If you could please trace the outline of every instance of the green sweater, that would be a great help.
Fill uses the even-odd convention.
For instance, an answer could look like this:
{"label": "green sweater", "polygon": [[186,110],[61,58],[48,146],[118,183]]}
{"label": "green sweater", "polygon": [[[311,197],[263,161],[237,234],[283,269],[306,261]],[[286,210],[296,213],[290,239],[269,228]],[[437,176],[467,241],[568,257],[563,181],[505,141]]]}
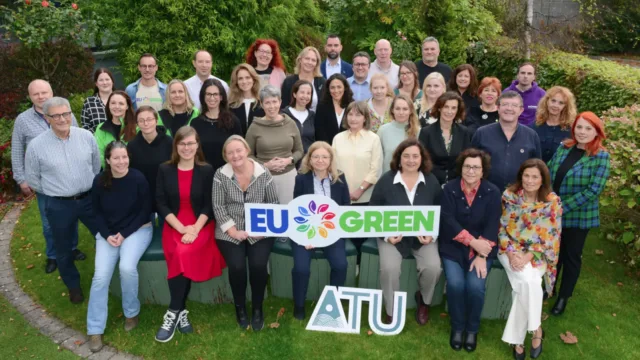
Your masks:
{"label": "green sweater", "polygon": [[[97,126],[94,135],[95,139],[97,143],[100,155],[101,163],[103,170],[105,166],[104,154],[106,147],[109,143],[116,140],[112,133],[108,131],[102,129],[103,125],[107,122],[103,122]],[[166,129],[166,135],[171,136],[170,131],[167,129],[165,127],[161,119],[158,119],[157,126],[161,126]],[[139,127],[136,127],[136,132],[140,131]],[[124,141],[121,135],[119,140]]]}
{"label": "green sweater", "polygon": [[399,144],[407,138],[406,129],[407,123],[400,123],[396,121],[391,122],[383,125],[378,130],[377,134],[380,138],[383,152],[383,169],[382,167],[383,174],[390,170],[390,164],[395,150]]}
{"label": "green sweater", "polygon": [[293,157],[294,161],[290,164],[281,172],[270,172],[275,176],[288,172],[294,168],[294,164],[300,160],[304,154],[300,133],[294,120],[285,114],[281,115],[285,118],[280,121],[274,121],[264,118],[255,118],[249,127],[245,138],[252,152],[249,156],[261,163],[267,162],[276,157],[283,158]]}

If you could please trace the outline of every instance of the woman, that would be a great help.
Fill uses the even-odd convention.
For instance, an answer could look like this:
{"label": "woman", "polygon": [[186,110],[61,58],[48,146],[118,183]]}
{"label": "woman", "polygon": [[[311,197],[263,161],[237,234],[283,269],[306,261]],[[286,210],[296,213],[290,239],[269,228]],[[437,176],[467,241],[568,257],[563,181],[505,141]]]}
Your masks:
{"label": "woman", "polygon": [[270,84],[280,89],[286,76],[286,69],[280,53],[278,43],[272,39],[257,39],[248,49],[245,59],[246,63],[252,66],[261,79],[260,84],[260,88]]}
{"label": "woman", "polygon": [[445,184],[451,179],[456,178],[456,159],[462,151],[471,147],[471,132],[464,126],[460,124],[462,119],[464,119],[464,104],[461,97],[456,92],[447,92],[438,99],[431,112],[432,117],[437,119],[435,123],[421,130],[419,139],[422,144],[428,151],[433,162],[433,173],[436,177],[441,185]]}
{"label": "woman", "polygon": [[448,86],[449,90],[457,93],[463,98],[466,110],[480,105],[478,98],[478,82],[476,72],[473,66],[468,64],[462,64],[455,68],[450,78]]}
{"label": "woman", "polygon": [[242,129],[242,135],[244,136],[255,117],[264,117],[264,111],[259,103],[260,78],[253,68],[247,64],[239,64],[233,70],[231,76],[231,82],[229,94],[229,106],[231,111],[239,121]]}
{"label": "woman", "polygon": [[93,77],[95,86],[93,96],[88,97],[83,104],[81,115],[81,122],[84,129],[94,132],[97,126],[107,120],[105,105],[108,101],[108,98],[115,89],[115,83],[111,72],[108,68],[101,67],[96,70]]}
{"label": "woman", "polygon": [[160,342],[167,342],[171,340],[177,327],[181,333],[192,333],[193,329],[187,317],[186,302],[191,286],[192,281],[203,282],[221,275],[225,263],[215,242],[212,203],[213,168],[205,162],[198,133],[192,126],[182,126],[175,135],[172,154],[169,162],[160,165],[157,177],[156,200],[159,215],[165,220],[162,235],[162,245],[168,269],[167,279],[171,298],[169,307],[163,318],[163,323],[156,335],[155,339]]}
{"label": "woman", "polygon": [[278,194],[279,203],[288,204],[293,198],[293,190],[295,183],[296,172],[295,165],[303,156],[303,148],[300,133],[296,124],[290,117],[279,113],[281,102],[280,90],[272,85],[267,85],[260,92],[260,101],[263,105],[265,112],[265,117],[255,119],[247,131],[246,138],[250,152],[249,156],[263,165],[271,172]]}
{"label": "woman", "polygon": [[202,140],[202,151],[205,157],[206,162],[212,166],[214,171],[224,165],[222,150],[222,146],[228,137],[235,134],[239,135],[243,134],[241,126],[239,121],[228,108],[227,96],[222,83],[216,79],[207,79],[203,84],[199,96],[202,110],[202,114],[191,122],[191,126],[195,129]]}
{"label": "woman", "polygon": [[292,90],[293,94],[290,105],[281,112],[295,121],[301,136],[304,154],[306,154],[309,148],[315,141],[315,136],[316,132],[315,125],[315,113],[310,109],[311,105],[311,99],[313,96],[313,85],[305,80],[299,80],[294,85]]}
{"label": "woman", "polygon": [[[294,197],[310,194],[320,195],[330,197],[340,206],[346,206],[350,205],[349,191],[344,174],[338,171],[334,151],[328,143],[319,141],[313,144],[303,159],[300,173],[296,178]],[[291,241],[294,263],[292,271],[292,275],[294,306],[294,317],[299,320],[304,320],[306,315],[304,305],[306,297],[310,274],[311,259],[314,251],[313,246],[301,246]],[[341,287],[345,284],[348,264],[346,258],[345,239],[340,239],[332,245],[322,248],[324,254],[330,265],[331,271],[329,285]]]}
{"label": "woman", "polygon": [[456,165],[459,176],[444,184],[441,202],[440,232],[438,239],[440,255],[447,280],[446,285],[447,301],[451,324],[450,347],[458,352],[463,346],[467,352],[475,351],[484,301],[486,279],[496,258],[499,221],[501,214],[501,194],[499,189],[487,180],[491,164],[490,156],[483,151],[471,148],[464,151],[457,158]]}
{"label": "woman", "polygon": [[473,107],[467,111],[467,115],[463,125],[467,126],[474,133],[479,127],[497,122],[498,120],[498,112],[497,101],[501,94],[501,83],[496,77],[485,77],[482,80],[478,88],[478,96],[481,103],[480,106]]}
{"label": "woman", "polygon": [[422,128],[424,128],[428,125],[433,123],[437,120],[431,116],[431,109],[435,104],[437,100],[446,90],[446,85],[444,77],[439,72],[433,72],[425,78],[423,86],[423,94],[420,100],[415,102],[417,114]]}
{"label": "woman", "polygon": [[342,126],[346,108],[353,100],[353,93],[345,77],[340,74],[335,74],[330,76],[324,88],[320,102],[317,109],[316,115],[317,123],[315,127],[315,137],[317,141],[324,141],[331,144],[335,136],[342,131]]}
{"label": "woman", "polygon": [[108,120],[102,123],[97,126],[94,135],[100,152],[102,168],[105,168],[104,153],[107,145],[113,141],[122,141],[126,143],[132,140],[136,134],[136,123],[131,100],[125,91],[117,90],[112,92],[107,101],[106,114]]}
{"label": "woman", "polygon": [[591,112],[584,112],[579,114],[573,124],[571,131],[571,138],[567,140],[559,147],[549,163],[553,190],[562,198],[563,214],[563,223],[558,272],[564,267],[559,295],[552,310],[552,315],[562,315],[569,299],[572,295],[580,273],[582,252],[589,230],[600,225],[599,214],[599,195],[603,190],[610,173],[610,155],[601,144],[605,138],[603,121]]}
{"label": "woman", "polygon": [[107,323],[109,286],[115,266],[118,261],[121,282],[123,311],[125,319],[124,326],[125,331],[130,331],[137,326],[140,303],[138,299],[138,277],[137,264],[152,240],[152,227],[149,220],[151,211],[152,195],[147,182],[142,173],[129,167],[129,160],[127,148],[123,142],[115,141],[106,146],[105,153],[106,163],[104,171],[94,178],[91,195],[94,212],[97,225],[95,269],[91,286],[87,317],[87,326],[90,350],[95,353],[103,347],[102,336]]}
{"label": "woman", "polygon": [[392,121],[391,113],[390,112],[391,106],[394,96],[391,87],[387,78],[384,74],[381,73],[372,75],[369,81],[369,85],[372,96],[367,102],[371,116],[371,131],[377,133],[379,128],[383,125]]}
{"label": "woman", "polygon": [[194,105],[186,86],[181,80],[173,79],[167,86],[167,94],[166,99],[163,105],[163,109],[159,113],[160,119],[169,132],[171,136],[175,136],[179,128],[186,125],[190,125],[191,121],[197,117],[200,112]]}
{"label": "woman", "polygon": [[[415,318],[419,325],[425,325],[429,320],[429,308],[441,271],[441,264],[435,239],[431,236],[403,237],[401,233],[400,235],[377,239],[380,262],[380,280],[385,306],[385,323],[392,323],[394,298],[394,292],[400,290],[401,260],[412,255],[416,258],[418,290],[415,294],[417,307]],[[431,164],[428,153],[415,137],[403,141],[394,152],[391,169],[382,176],[376,185],[370,200],[370,206],[423,206],[438,205],[441,189],[434,175],[430,172]]]}
{"label": "woman", "polygon": [[397,95],[403,94],[409,97],[413,101],[417,101],[421,98],[423,93],[420,86],[419,81],[419,77],[417,68],[414,62],[406,60],[401,62],[399,69],[399,74],[398,76],[399,80],[398,87],[394,90],[394,94]]}
{"label": "woman", "polygon": [[249,157],[251,150],[245,140],[240,135],[232,135],[223,145],[223,154],[227,163],[216,171],[213,190],[213,205],[216,222],[215,234],[219,248],[229,267],[229,280],[232,290],[236,313],[236,319],[241,329],[246,329],[249,325],[246,309],[247,263],[248,263],[252,302],[252,314],[251,325],[254,331],[260,331],[264,325],[264,318],[262,306],[268,277],[267,265],[274,242],[273,238],[250,237],[245,230],[244,203],[259,203],[278,204],[277,190],[272,177],[265,167]]}
{"label": "woman", "polygon": [[320,72],[320,67],[321,59],[320,54],[315,47],[306,47],[301,51],[296,59],[296,64],[294,70],[295,74],[286,77],[282,85],[281,91],[282,95],[282,101],[283,107],[290,103],[292,95],[292,86],[300,79],[305,80],[313,84],[314,90],[311,105],[311,110],[316,111],[316,107],[318,103],[318,96],[321,92],[325,83],[325,79]]}
{"label": "woman", "polygon": [[391,118],[394,120],[381,126],[377,133],[380,138],[383,152],[383,164],[382,169],[383,173],[389,171],[392,157],[398,145],[407,138],[416,138],[420,132],[420,125],[411,100],[408,96],[402,94],[395,97],[391,104]]}
{"label": "woman", "polygon": [[[503,341],[513,346],[513,355],[516,360],[526,358],[524,343],[527,332],[532,333],[531,358],[538,358],[542,352],[542,343],[544,332],[541,326],[541,320],[543,301],[543,291],[551,295],[557,274],[556,267],[560,245],[561,220],[563,209],[560,199],[552,190],[548,168],[540,159],[528,159],[521,165],[515,183],[506,189],[502,197],[503,212],[500,221],[499,239],[500,243],[498,258],[506,272],[512,287],[512,305],[502,338]],[[544,277],[544,291],[541,286]]]}
{"label": "woman", "polygon": [[575,119],[577,111],[576,108],[575,98],[569,89],[561,86],[554,86],[546,92],[545,96],[540,101],[537,109],[535,126],[534,124],[533,128],[539,135],[542,151],[542,159],[545,163],[549,162],[555,153],[562,141],[568,139],[571,135],[571,127],[573,119]]}

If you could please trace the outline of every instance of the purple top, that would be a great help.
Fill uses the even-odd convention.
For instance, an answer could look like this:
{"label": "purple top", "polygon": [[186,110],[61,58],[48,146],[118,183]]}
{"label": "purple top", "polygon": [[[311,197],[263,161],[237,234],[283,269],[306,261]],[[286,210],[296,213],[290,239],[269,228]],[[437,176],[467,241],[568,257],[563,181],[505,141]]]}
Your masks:
{"label": "purple top", "polygon": [[524,110],[519,119],[519,123],[523,125],[530,126],[535,122],[535,118],[537,107],[539,102],[546,93],[544,89],[540,88],[534,80],[531,88],[523,92],[517,88],[518,80],[514,80],[509,87],[507,87],[504,91],[510,90],[515,91],[522,97],[523,101]]}

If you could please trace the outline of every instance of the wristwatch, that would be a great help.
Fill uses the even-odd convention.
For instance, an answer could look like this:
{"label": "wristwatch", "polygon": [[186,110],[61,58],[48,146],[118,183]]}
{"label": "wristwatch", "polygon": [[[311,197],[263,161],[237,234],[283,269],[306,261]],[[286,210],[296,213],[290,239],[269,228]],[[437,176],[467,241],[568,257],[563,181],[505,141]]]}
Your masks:
{"label": "wristwatch", "polygon": [[366,190],[361,184],[359,187],[360,190],[365,191]]}

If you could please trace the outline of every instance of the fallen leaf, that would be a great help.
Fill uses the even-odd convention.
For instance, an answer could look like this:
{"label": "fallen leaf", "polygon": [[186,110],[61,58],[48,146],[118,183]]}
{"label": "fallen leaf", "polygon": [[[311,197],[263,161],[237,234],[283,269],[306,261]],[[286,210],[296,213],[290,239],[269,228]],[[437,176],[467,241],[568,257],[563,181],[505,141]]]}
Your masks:
{"label": "fallen leaf", "polygon": [[617,285],[617,286],[622,287],[623,285],[623,283],[622,282],[618,282]]}
{"label": "fallen leaf", "polygon": [[598,326],[595,327],[597,328],[595,329],[600,330],[600,327]]}
{"label": "fallen leaf", "polygon": [[367,335],[371,336],[373,334],[372,330],[368,330],[367,333]]}
{"label": "fallen leaf", "polygon": [[81,345],[85,342],[81,340],[77,340],[73,342],[75,343],[74,344],[79,346],[80,345]]}
{"label": "fallen leaf", "polygon": [[36,266],[34,264],[30,264],[25,268],[30,269],[32,269]]}
{"label": "fallen leaf", "polygon": [[124,316],[123,313],[119,313],[117,316],[117,318],[122,318]]}
{"label": "fallen leaf", "polygon": [[9,321],[12,322],[15,320],[12,318],[10,318]]}
{"label": "fallen leaf", "polygon": [[595,252],[596,255],[604,255],[604,251],[599,249],[596,249]]}
{"label": "fallen leaf", "polygon": [[564,334],[560,334],[560,337],[565,344],[577,344],[578,342],[578,338],[570,332],[568,331]]}
{"label": "fallen leaf", "polygon": [[277,322],[274,322],[270,324],[269,327],[273,329],[277,328],[281,325]]}
{"label": "fallen leaf", "polygon": [[440,317],[443,318],[447,317],[447,313],[440,313]]}
{"label": "fallen leaf", "polygon": [[62,297],[66,296],[66,293],[63,292],[61,295]]}
{"label": "fallen leaf", "polygon": [[612,316],[615,317],[617,316],[616,313],[612,313]]}
{"label": "fallen leaf", "polygon": [[542,318],[542,321],[544,321],[548,319],[549,318],[549,314],[548,314],[544,312],[542,314],[541,320]]}
{"label": "fallen leaf", "polygon": [[285,309],[283,306],[279,311],[277,315],[277,319],[281,318],[284,314],[285,313]]}

